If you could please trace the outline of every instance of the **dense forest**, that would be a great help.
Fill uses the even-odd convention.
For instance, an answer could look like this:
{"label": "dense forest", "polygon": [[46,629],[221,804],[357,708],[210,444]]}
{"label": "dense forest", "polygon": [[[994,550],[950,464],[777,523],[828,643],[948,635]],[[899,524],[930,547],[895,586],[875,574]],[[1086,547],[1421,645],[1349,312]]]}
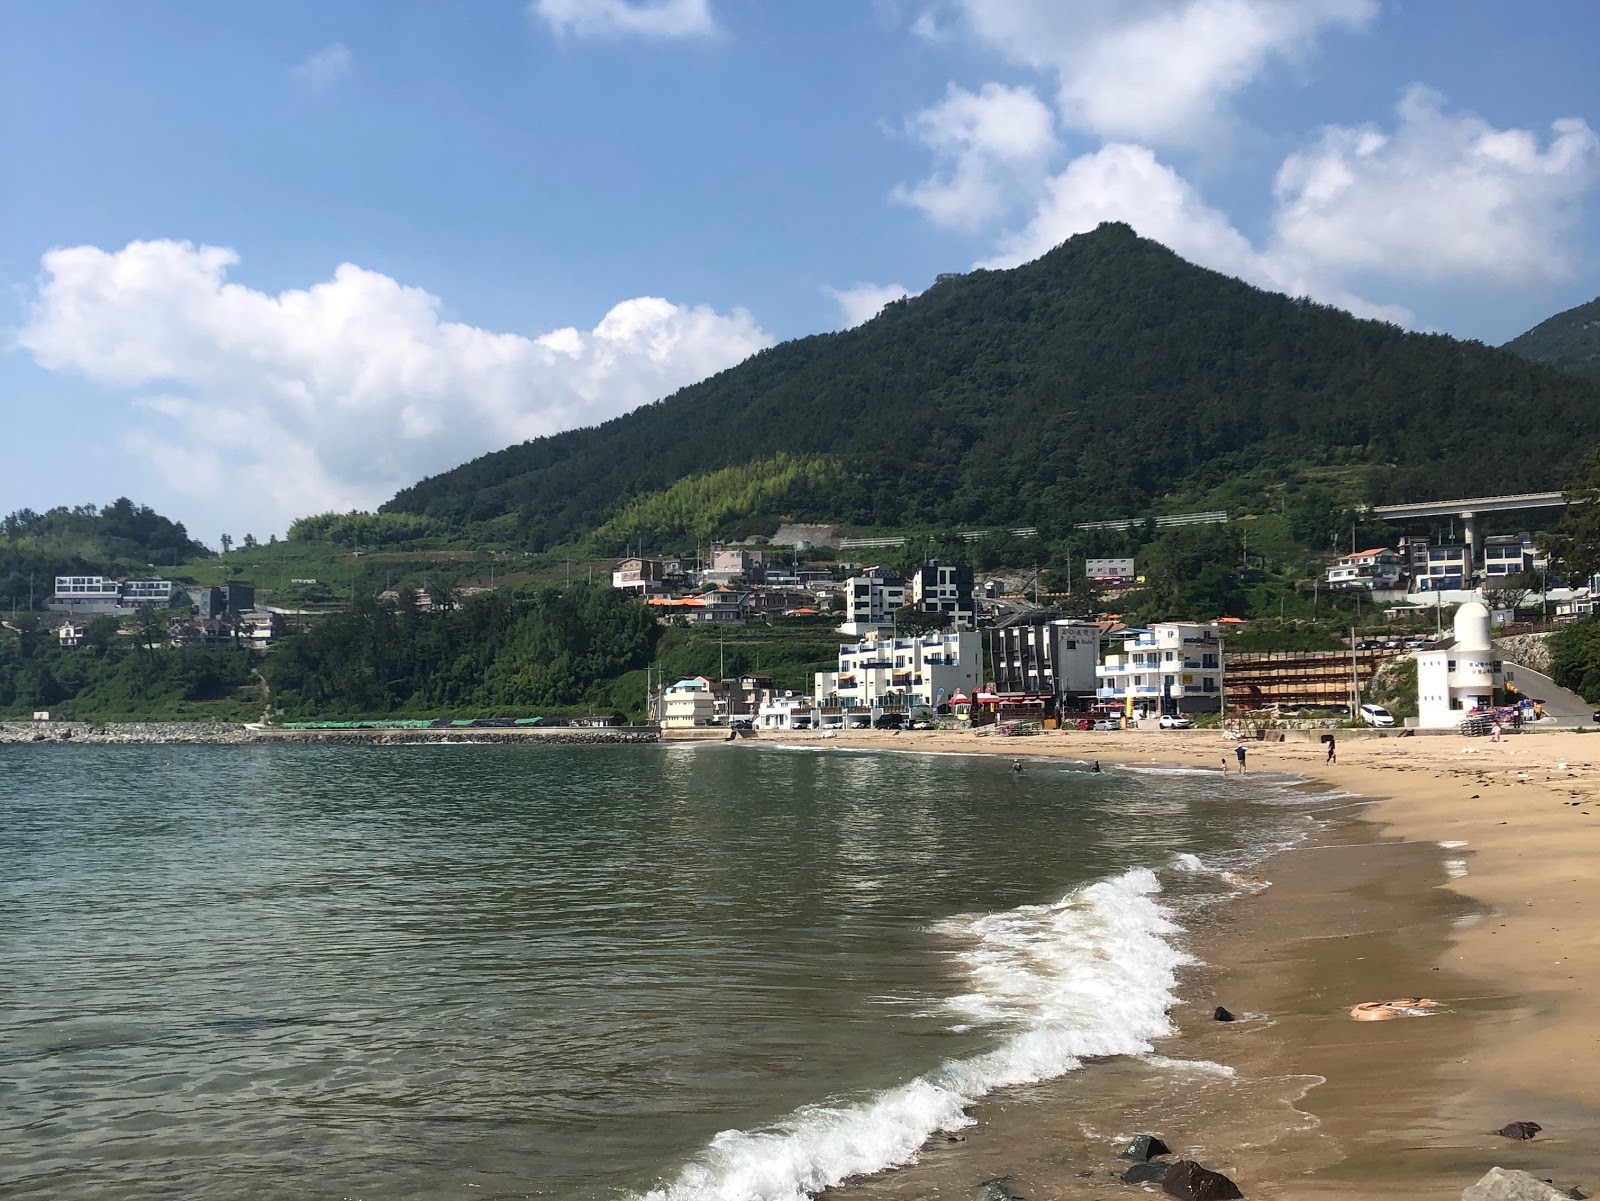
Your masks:
{"label": "dense forest", "polygon": [[1520,336],[1505,344],[1505,348],[1526,358],[1600,382],[1600,297],[1551,317]]}
{"label": "dense forest", "polygon": [[[1362,500],[1405,499],[1471,491],[1491,493],[1557,486],[1581,449],[1600,440],[1600,387],[1502,350],[1357,319],[1338,309],[1263,291],[1187,262],[1122,225],[1107,224],[1018,269],[944,277],[920,297],[895,302],[861,328],[791,341],[625,417],[501,450],[405,489],[384,510],[425,516],[455,528],[493,520],[514,529],[529,550],[572,541],[603,527],[617,550],[629,539],[629,515],[672,511],[674,485],[697,478],[727,525],[774,524],[779,516],[889,527],[1031,524],[1047,531],[1071,522],[1231,501],[1225,508],[1277,503],[1282,486],[1310,468],[1353,472]],[[840,468],[830,480],[799,472],[788,487],[716,489],[717,474],[780,455]]]}
{"label": "dense forest", "polygon": [[207,548],[190,538],[184,526],[124,497],[103,508],[92,505],[53,508],[41,514],[25,508],[0,519],[0,606],[11,610],[39,606],[50,596],[57,574],[150,574],[152,567],[169,567],[210,554]]}

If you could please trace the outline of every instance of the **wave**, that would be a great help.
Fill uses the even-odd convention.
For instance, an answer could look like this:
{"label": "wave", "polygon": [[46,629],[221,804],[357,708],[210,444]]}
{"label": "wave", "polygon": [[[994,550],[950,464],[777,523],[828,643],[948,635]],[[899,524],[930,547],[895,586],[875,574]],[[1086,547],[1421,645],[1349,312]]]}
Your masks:
{"label": "wave", "polygon": [[1176,999],[1177,969],[1191,960],[1168,940],[1179,930],[1157,898],[1161,888],[1154,871],[1140,867],[1074,891],[1054,904],[1024,906],[1004,912],[952,917],[933,930],[957,942],[972,989],[946,1003],[953,1016],[967,1027],[995,1029],[1000,1041],[988,1052],[947,1062],[908,1083],[863,1099],[802,1107],[765,1130],[721,1132],[667,1185],[644,1195],[644,1201],[795,1201],[858,1176],[910,1163],[931,1136],[972,1125],[966,1108],[995,1090],[1057,1077],[1080,1067],[1086,1057],[1149,1054],[1153,1040],[1172,1031],[1167,1012]]}

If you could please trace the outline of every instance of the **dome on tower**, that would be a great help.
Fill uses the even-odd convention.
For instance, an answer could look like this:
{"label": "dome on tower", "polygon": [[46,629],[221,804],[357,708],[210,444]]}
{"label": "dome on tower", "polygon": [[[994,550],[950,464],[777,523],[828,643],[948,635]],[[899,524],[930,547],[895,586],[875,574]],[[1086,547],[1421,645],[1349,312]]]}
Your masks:
{"label": "dome on tower", "polygon": [[1490,614],[1488,608],[1480,602],[1472,601],[1459,605],[1454,617],[1454,638],[1457,649],[1488,650],[1490,646]]}

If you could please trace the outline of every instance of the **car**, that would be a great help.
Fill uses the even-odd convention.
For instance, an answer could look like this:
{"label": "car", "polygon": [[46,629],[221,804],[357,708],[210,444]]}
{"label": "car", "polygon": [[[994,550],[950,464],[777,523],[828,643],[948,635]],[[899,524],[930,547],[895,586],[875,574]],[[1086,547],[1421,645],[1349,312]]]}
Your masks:
{"label": "car", "polygon": [[909,728],[913,730],[930,730],[937,729],[937,722],[931,719],[923,717],[915,719],[910,722]]}
{"label": "car", "polygon": [[1365,704],[1360,706],[1359,713],[1361,721],[1368,726],[1384,728],[1396,726],[1396,719],[1385,707],[1378,705]]}
{"label": "car", "polygon": [[1179,730],[1192,728],[1193,723],[1189,718],[1175,714],[1162,714],[1159,718],[1158,724],[1160,729],[1167,730]]}
{"label": "car", "polygon": [[1596,710],[1593,714],[1593,720],[1596,722],[1600,722],[1600,710]]}
{"label": "car", "polygon": [[879,715],[874,722],[874,728],[882,730],[887,729],[897,730],[905,727],[908,715],[898,712],[886,712]]}
{"label": "car", "polygon": [[1096,731],[1115,731],[1121,728],[1120,722],[1112,719],[1100,719],[1093,723],[1092,729]]}
{"label": "car", "polygon": [[735,718],[730,723],[730,728],[738,730],[748,730],[754,728],[753,719],[747,718]]}

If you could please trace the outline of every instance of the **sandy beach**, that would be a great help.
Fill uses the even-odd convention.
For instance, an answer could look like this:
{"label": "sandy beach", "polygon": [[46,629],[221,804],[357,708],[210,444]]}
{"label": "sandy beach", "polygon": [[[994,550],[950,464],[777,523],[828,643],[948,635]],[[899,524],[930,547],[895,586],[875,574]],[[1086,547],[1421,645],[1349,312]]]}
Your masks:
{"label": "sandy beach", "polygon": [[[1118,1138],[1147,1129],[1238,1181],[1247,1197],[1452,1198],[1494,1164],[1525,1169],[1568,1188],[1600,1193],[1600,1077],[1593,1071],[1600,1039],[1600,928],[1586,911],[1600,906],[1592,863],[1600,852],[1600,736],[1571,729],[1524,733],[1499,743],[1459,737],[1368,738],[1340,731],[1336,764],[1316,742],[1249,742],[1249,771],[1293,772],[1329,794],[1320,834],[1263,866],[1272,886],[1221,908],[1215,927],[1191,932],[1191,947],[1205,964],[1191,973],[1165,1056],[1228,1064],[1234,1076],[1199,1073],[1180,1093],[1138,1064],[1108,1065],[1117,1078],[1102,1094],[1073,1076],[984,1107],[960,1152],[929,1151],[920,1165],[846,1190],[862,1198],[948,1195],[976,1170],[1013,1177],[1011,1188],[1033,1199],[1099,1197],[1130,1189],[1110,1178]],[[1236,745],[1213,732],[1137,732],[995,738],[966,733],[854,733],[826,739],[834,747],[1100,760],[1103,766],[1164,764],[1223,769]],[[1440,1002],[1429,1015],[1381,1022],[1353,1022],[1348,1010],[1362,1002],[1417,995]],[[1490,1132],[1519,1119],[1545,1128],[1530,1142],[1513,1142]],[[1210,1020],[1218,1004],[1251,1019],[1229,1025]]]}

